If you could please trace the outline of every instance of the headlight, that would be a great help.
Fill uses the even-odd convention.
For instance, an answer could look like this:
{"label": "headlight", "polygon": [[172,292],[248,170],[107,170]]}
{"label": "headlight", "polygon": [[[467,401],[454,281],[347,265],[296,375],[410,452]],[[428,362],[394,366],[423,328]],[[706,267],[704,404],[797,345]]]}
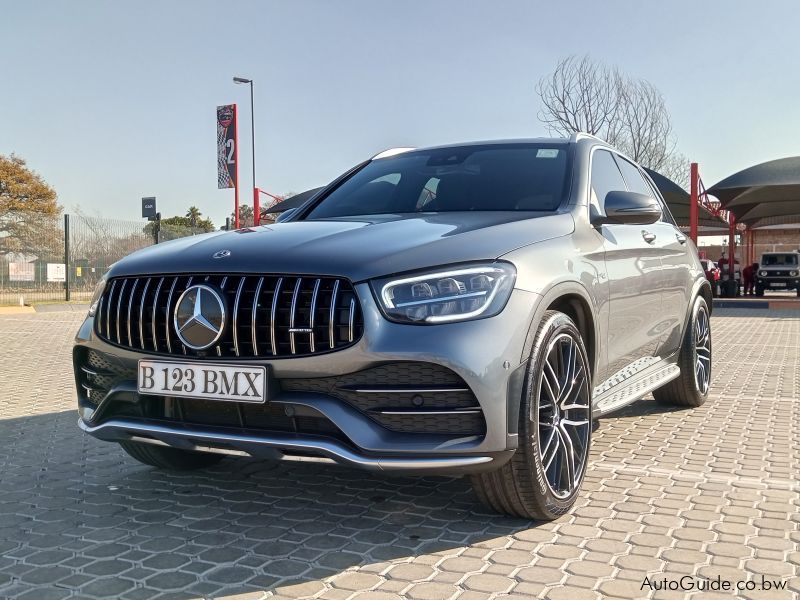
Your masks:
{"label": "headlight", "polygon": [[791,271],[790,274],[791,277],[796,277],[798,274],[798,272],[796,271]]}
{"label": "headlight", "polygon": [[97,307],[103,292],[106,284],[106,278],[104,275],[98,282],[93,293],[90,303],[89,311],[88,316],[92,317],[96,314]]}
{"label": "headlight", "polygon": [[506,304],[514,285],[516,270],[510,263],[493,263],[444,269],[420,275],[382,279],[372,282],[373,289],[387,317],[394,321],[419,324],[433,324],[489,317],[499,313]]}
{"label": "headlight", "polygon": [[759,275],[763,277],[767,276],[767,271],[763,270],[762,269],[759,273]]}

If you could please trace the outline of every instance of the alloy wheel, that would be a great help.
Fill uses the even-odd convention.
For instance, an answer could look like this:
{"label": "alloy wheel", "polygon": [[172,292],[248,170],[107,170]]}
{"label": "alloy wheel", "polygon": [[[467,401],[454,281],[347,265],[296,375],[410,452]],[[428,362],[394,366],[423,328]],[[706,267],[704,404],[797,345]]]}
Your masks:
{"label": "alloy wheel", "polygon": [[557,498],[568,498],[578,487],[582,479],[588,458],[591,411],[588,370],[584,354],[580,349],[577,342],[570,334],[562,333],[550,342],[541,372],[539,385],[538,418],[539,452],[548,487]]}
{"label": "alloy wheel", "polygon": [[695,318],[695,383],[699,392],[704,395],[707,394],[709,388],[711,375],[711,335],[709,318],[706,308],[700,305]]}

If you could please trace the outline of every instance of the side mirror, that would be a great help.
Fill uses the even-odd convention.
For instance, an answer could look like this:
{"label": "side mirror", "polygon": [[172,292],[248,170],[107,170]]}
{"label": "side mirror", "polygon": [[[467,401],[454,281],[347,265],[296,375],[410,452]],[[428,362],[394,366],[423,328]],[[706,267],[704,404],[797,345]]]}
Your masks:
{"label": "side mirror", "polygon": [[278,223],[289,220],[296,213],[298,209],[296,208],[290,208],[283,212],[277,217],[275,222]]}
{"label": "side mirror", "polygon": [[594,226],[605,224],[625,224],[642,225],[651,224],[659,220],[662,216],[661,208],[657,201],[649,195],[626,191],[611,191],[606,195],[604,205],[606,215],[595,215],[592,220]]}

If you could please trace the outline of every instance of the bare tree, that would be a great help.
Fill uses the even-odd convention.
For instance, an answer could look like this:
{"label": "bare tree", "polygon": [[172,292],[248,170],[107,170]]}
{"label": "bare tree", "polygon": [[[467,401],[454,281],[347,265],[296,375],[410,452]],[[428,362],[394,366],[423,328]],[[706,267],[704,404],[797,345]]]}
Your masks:
{"label": "bare tree", "polygon": [[618,90],[618,99],[616,117],[609,125],[606,139],[635,160],[651,168],[657,168],[675,145],[670,139],[672,127],[662,94],[646,80],[621,80]]}
{"label": "bare tree", "polygon": [[665,160],[659,168],[653,169],[672,180],[687,191],[690,184],[690,161],[685,155],[674,150]]}
{"label": "bare tree", "polygon": [[620,76],[616,69],[610,69],[599,63],[594,62],[587,55],[581,58],[570,56],[560,61],[551,75],[541,79],[536,88],[544,106],[539,115],[540,120],[553,132],[567,135],[578,130],[595,135],[605,132],[615,119],[618,106],[618,90]]}
{"label": "bare tree", "polygon": [[581,131],[602,137],[643,166],[659,172],[685,186],[688,181],[688,160],[676,151],[671,121],[662,93],[648,81],[625,76],[616,69],[591,60],[587,55],[581,58],[572,56],[560,61],[552,73],[540,80],[536,88],[542,102],[539,118],[551,131],[565,135]]}

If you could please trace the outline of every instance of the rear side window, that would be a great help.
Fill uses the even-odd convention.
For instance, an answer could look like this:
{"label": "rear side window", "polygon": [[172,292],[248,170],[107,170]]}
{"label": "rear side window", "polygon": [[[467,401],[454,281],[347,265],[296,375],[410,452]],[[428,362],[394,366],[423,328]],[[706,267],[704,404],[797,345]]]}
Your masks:
{"label": "rear side window", "polygon": [[653,198],[658,202],[662,210],[662,221],[676,225],[668,208],[659,195],[648,182],[642,173],[634,164],[619,156],[615,156],[616,160],[625,179],[628,186],[628,190],[634,192],[644,194]]}
{"label": "rear side window", "polygon": [[637,167],[628,161],[618,156],[617,158],[617,162],[628,186],[628,190],[634,192],[643,194],[652,197],[652,192]]}
{"label": "rear side window", "polygon": [[590,202],[600,214],[604,214],[604,203],[606,195],[612,191],[626,191],[626,185],[621,173],[611,153],[604,150],[597,150],[592,154],[590,181]]}

